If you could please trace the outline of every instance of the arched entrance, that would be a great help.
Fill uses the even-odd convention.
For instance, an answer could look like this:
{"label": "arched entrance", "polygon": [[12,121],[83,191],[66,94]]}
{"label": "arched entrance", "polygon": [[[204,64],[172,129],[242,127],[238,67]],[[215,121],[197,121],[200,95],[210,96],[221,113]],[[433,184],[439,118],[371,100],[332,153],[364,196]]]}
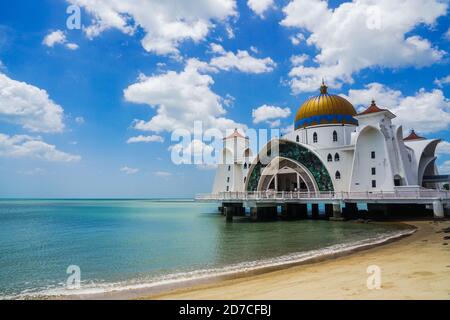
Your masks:
{"label": "arched entrance", "polygon": [[[274,141],[269,142],[262,150],[255,161],[249,169],[246,181],[245,189],[248,191],[267,190],[275,177],[275,171],[267,171],[272,169],[268,169],[269,164],[276,165],[277,170],[280,170],[281,184],[288,183],[288,187],[292,188],[293,184],[291,183],[294,178],[297,179],[296,175],[300,176],[300,182],[297,182],[297,189],[307,189],[311,191],[334,191],[333,183],[328,171],[317,154],[305,146],[282,139],[278,139],[276,144],[277,148],[273,149]],[[275,191],[275,179],[273,185]],[[282,178],[281,174],[286,174]],[[261,179],[264,173],[264,179]],[[278,190],[280,188],[277,183]],[[305,183],[305,185],[300,184]],[[286,189],[286,187],[281,188]]]}
{"label": "arched entrance", "polygon": [[275,157],[263,170],[258,184],[257,191],[265,191],[269,190],[282,191],[298,191],[307,192],[309,191],[313,192],[319,190],[317,184],[309,171],[301,164],[296,161],[282,157]]}

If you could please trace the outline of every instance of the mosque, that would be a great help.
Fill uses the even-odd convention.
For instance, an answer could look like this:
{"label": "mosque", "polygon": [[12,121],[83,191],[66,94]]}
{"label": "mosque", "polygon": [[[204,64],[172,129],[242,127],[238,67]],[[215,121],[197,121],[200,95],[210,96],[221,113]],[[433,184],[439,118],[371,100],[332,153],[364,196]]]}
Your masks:
{"label": "mosque", "polygon": [[[397,116],[387,109],[379,107],[374,100],[364,111],[358,113],[349,101],[338,95],[330,94],[326,85],[322,83],[320,94],[305,101],[298,110],[294,122],[294,131],[270,141],[259,150],[251,150],[248,139],[237,130],[233,134],[225,138],[221,164],[218,166],[213,186],[212,195],[231,194],[249,194],[257,192],[282,192],[286,195],[313,194],[349,194],[353,195],[398,194],[441,189],[449,180],[449,176],[439,175],[436,163],[436,148],[441,140],[421,137],[412,130],[405,138],[402,126],[391,122]],[[439,211],[445,211],[446,201],[440,203]]]}

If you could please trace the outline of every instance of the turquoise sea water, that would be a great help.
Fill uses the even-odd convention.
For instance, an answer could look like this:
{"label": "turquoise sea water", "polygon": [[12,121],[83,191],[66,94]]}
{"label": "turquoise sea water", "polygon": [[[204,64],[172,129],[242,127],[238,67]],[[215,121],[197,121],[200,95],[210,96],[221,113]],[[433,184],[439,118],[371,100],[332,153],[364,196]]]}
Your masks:
{"label": "turquoise sea water", "polygon": [[[217,214],[217,205],[196,203],[191,201],[108,200],[0,200],[0,298],[19,298],[40,295],[81,294],[97,293],[143,287],[259,268],[264,266],[277,265],[350,249],[361,245],[379,242],[406,231],[393,225],[361,224],[351,222],[305,221],[288,222],[252,223],[241,220],[234,223],[226,223],[223,217]],[[76,290],[66,289],[67,267],[75,264],[81,268],[81,288]]]}

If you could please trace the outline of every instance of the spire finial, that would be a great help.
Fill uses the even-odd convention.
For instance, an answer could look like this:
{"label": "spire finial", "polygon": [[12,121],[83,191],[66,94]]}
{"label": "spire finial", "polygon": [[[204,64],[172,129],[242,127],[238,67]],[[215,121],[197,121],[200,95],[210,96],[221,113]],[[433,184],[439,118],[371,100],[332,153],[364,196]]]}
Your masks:
{"label": "spire finial", "polygon": [[322,77],[322,84],[320,88],[321,95],[322,94],[327,94],[327,88],[328,88],[325,83],[324,79]]}
{"label": "spire finial", "polygon": [[372,98],[371,104],[372,106],[376,106],[376,103],[374,98]]}

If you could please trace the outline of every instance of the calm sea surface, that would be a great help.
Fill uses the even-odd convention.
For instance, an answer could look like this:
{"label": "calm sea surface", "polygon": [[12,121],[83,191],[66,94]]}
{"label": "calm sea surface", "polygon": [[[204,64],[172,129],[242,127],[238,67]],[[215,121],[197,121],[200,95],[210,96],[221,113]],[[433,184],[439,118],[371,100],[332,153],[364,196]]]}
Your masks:
{"label": "calm sea surface", "polygon": [[[309,221],[257,223],[244,222],[226,223],[223,217],[217,214],[217,205],[195,203],[190,201],[108,200],[0,200],[0,298],[25,297],[41,295],[96,293],[142,287],[235,272],[303,260],[321,255],[350,249],[363,244],[376,243],[406,231],[398,226],[347,222]],[[81,274],[81,288],[77,290],[66,289],[67,269],[70,265],[80,266]]]}

